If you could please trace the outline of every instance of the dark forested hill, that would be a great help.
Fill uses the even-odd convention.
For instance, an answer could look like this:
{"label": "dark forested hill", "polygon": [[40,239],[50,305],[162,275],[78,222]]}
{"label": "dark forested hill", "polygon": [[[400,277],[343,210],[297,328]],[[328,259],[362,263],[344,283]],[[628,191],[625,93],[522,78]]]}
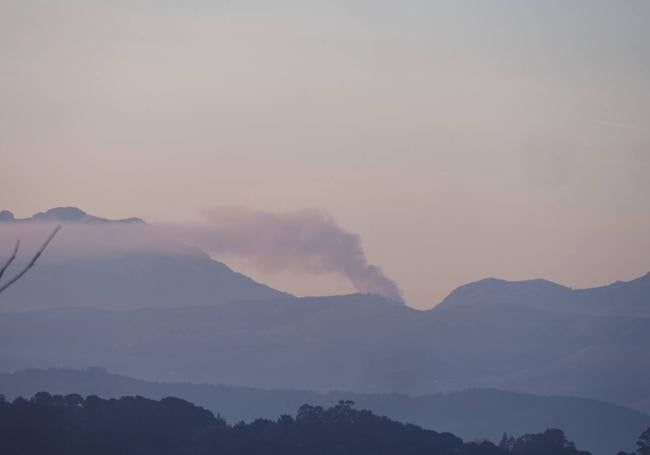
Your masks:
{"label": "dark forested hill", "polygon": [[106,398],[116,398],[127,395],[137,395],[157,399],[173,396],[187,400],[220,414],[229,421],[251,421],[257,418],[272,418],[291,413],[304,403],[328,407],[342,400],[353,400],[358,406],[403,422],[413,423],[432,430],[451,432],[468,441],[487,439],[497,442],[504,432],[516,435],[540,432],[548,428],[560,428],[579,446],[595,454],[611,455],[622,449],[632,450],[635,437],[650,424],[650,416],[623,407],[595,401],[568,397],[546,397],[493,390],[476,389],[446,394],[415,396],[395,394],[366,394],[339,392],[321,393],[297,390],[269,390],[219,385],[147,382],[109,373],[99,367],[87,370],[52,369],[46,370],[33,369],[10,374],[0,374],[0,393],[9,399],[32,396],[40,390],[61,395],[76,393],[84,396],[95,395]]}
{"label": "dark forested hill", "polygon": [[466,443],[450,433],[440,433],[380,417],[369,411],[354,410],[350,401],[342,401],[329,408],[304,404],[300,406],[295,417],[284,415],[275,420],[258,419],[250,423],[239,423],[233,426],[208,411],[176,398],[167,398],[157,401],[139,397],[128,397],[106,400],[93,396],[85,398],[75,394],[63,396],[39,392],[30,400],[19,398],[10,403],[0,396],[0,452],[9,455],[87,455],[180,455],[227,454],[248,455],[260,454],[341,455],[422,455],[426,454],[451,455],[496,455],[500,454],[535,455],[587,455],[568,441],[560,430],[548,430],[542,433],[504,440],[500,447],[490,443]]}

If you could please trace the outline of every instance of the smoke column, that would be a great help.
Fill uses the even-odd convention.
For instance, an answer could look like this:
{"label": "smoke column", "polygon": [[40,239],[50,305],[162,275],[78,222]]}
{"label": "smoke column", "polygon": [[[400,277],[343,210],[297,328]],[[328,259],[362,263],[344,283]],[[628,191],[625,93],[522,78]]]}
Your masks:
{"label": "smoke column", "polygon": [[191,226],[184,225],[166,226],[177,236],[212,255],[236,255],[263,269],[272,271],[283,270],[312,273],[335,273],[349,280],[357,291],[382,295],[390,299],[401,301],[401,292],[398,286],[382,272],[380,268],[367,262],[359,236],[338,226],[332,217],[321,211],[313,209],[282,213],[273,213],[233,207],[220,207],[205,211],[205,223]]}

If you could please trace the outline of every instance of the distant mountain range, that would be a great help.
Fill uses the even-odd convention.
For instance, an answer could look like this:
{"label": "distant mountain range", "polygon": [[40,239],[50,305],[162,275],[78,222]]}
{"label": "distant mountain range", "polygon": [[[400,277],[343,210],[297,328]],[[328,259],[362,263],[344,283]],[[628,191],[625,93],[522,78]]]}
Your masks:
{"label": "distant mountain range", "polygon": [[58,207],[34,214],[31,218],[15,218],[13,212],[6,210],[0,211],[0,222],[31,223],[35,222],[48,223],[80,223],[103,224],[117,223],[120,224],[144,224],[143,220],[135,217],[116,220],[112,220],[91,215],[76,207]]}
{"label": "distant mountain range", "polygon": [[463,390],[474,387],[553,395],[567,395],[614,402],[650,413],[650,274],[628,282],[620,282],[594,289],[574,290],[543,280],[516,282],[490,279],[462,286],[431,310],[419,311],[370,295],[300,298],[261,285],[201,253],[191,250],[169,253],[141,251],[40,263],[20,284],[3,293],[0,308],[0,364],[6,370],[55,366],[85,368],[98,364],[118,373],[153,380],[238,384],[243,386],[384,393],[391,392],[426,394]]}
{"label": "distant mountain range", "polygon": [[650,425],[650,416],[624,407],[591,400],[565,397],[547,397],[495,390],[475,389],[452,393],[420,396],[367,394],[339,392],[320,393],[301,390],[268,390],[220,385],[149,382],[109,373],[99,367],[86,370],[50,369],[31,369],[9,374],[0,374],[0,392],[10,400],[19,396],[30,397],[41,390],[63,395],[73,393],[111,398],[137,395],[158,400],[170,396],[188,400],[226,418],[230,422],[251,421],[257,418],[274,419],[281,415],[291,414],[302,404],[330,406],[341,400],[354,400],[358,409],[368,409],[378,414],[438,431],[454,433],[467,441],[487,439],[497,442],[504,432],[516,435],[539,432],[549,428],[560,428],[581,447],[590,451],[595,455],[611,455],[623,449],[631,450],[637,436]]}
{"label": "distant mountain range", "polygon": [[81,368],[99,364],[119,373],[157,380],[239,384],[254,387],[306,388],[320,390],[426,393],[484,387],[547,394],[571,395],[621,403],[650,413],[650,318],[545,310],[515,304],[443,305],[428,311],[418,311],[371,296],[356,295],[331,298],[297,298],[234,302],[195,307],[138,309],[117,311],[86,308],[67,308],[2,314],[0,318],[0,364],[10,370],[32,367],[61,366]]}
{"label": "distant mountain range", "polygon": [[618,281],[610,285],[589,289],[573,289],[545,280],[533,280],[513,282],[491,278],[468,284],[457,288],[441,303],[439,307],[486,305],[494,304],[507,305],[520,305],[545,310],[588,313],[593,314],[628,316],[650,316],[650,272],[642,277],[628,282]]}

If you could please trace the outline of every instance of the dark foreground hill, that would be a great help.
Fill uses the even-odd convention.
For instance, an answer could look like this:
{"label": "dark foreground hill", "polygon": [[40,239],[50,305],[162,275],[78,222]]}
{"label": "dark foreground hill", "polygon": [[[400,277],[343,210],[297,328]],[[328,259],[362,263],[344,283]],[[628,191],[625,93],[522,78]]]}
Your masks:
{"label": "dark foreground hill", "polygon": [[304,403],[326,407],[331,406],[342,400],[352,400],[360,407],[399,421],[416,424],[424,428],[453,433],[468,441],[488,439],[497,443],[504,432],[515,435],[541,432],[548,428],[560,428],[580,447],[599,455],[611,455],[622,449],[631,450],[635,439],[650,423],[650,416],[620,406],[589,400],[565,397],[546,397],[493,390],[476,389],[446,394],[415,396],[392,394],[366,394],[339,392],[321,393],[297,390],[267,390],[219,385],[147,382],[109,373],[99,367],[88,370],[51,369],[47,370],[32,369],[10,374],[0,374],[0,393],[13,400],[18,397],[30,397],[40,391],[63,395],[77,393],[83,396],[94,395],[107,398],[135,395],[156,399],[173,396],[195,403],[233,422],[244,420],[250,422],[257,418],[276,418],[280,415],[291,413]]}
{"label": "dark foreground hill", "polygon": [[160,401],[137,397],[104,400],[95,396],[84,398],[78,395],[61,396],[40,392],[28,401],[22,398],[9,402],[0,397],[0,452],[9,455],[88,455],[190,455],[227,454],[248,455],[260,454],[341,455],[426,455],[500,455],[587,455],[568,441],[560,430],[548,430],[543,433],[507,440],[499,447],[488,442],[468,443],[449,433],[440,433],[380,417],[368,411],[358,411],[352,408],[352,402],[346,401],[326,409],[319,406],[302,405],[294,417],[285,415],[275,420],[258,419],[250,423],[231,425],[208,411],[176,398],[166,398]]}

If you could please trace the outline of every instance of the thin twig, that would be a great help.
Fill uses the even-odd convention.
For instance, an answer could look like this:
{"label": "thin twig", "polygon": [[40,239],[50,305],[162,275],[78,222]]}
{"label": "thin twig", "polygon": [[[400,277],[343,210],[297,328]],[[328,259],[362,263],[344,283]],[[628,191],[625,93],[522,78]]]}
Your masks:
{"label": "thin twig", "polygon": [[[1,293],[10,286],[23,276],[33,266],[54,237],[61,228],[60,224],[53,231],[42,246],[31,260],[24,269],[6,283],[0,287],[0,293]],[[11,258],[9,262],[14,261]]]}
{"label": "thin twig", "polygon": [[15,259],[17,255],[17,253],[19,249],[20,244],[20,240],[17,240],[15,246],[15,247],[11,256],[8,260],[0,270],[0,280],[7,269]]}

